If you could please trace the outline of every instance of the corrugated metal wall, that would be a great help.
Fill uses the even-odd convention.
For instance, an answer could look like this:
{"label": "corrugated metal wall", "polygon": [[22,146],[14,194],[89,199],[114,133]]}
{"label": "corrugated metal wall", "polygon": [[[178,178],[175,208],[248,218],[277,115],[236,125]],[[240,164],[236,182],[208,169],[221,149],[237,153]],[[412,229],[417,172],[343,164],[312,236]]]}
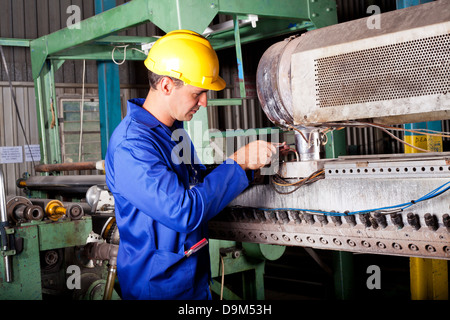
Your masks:
{"label": "corrugated metal wall", "polygon": [[[0,38],[34,39],[66,27],[68,18],[73,12],[67,10],[70,5],[77,5],[81,10],[81,20],[94,15],[94,0],[0,0]],[[17,47],[3,47],[9,72],[18,104],[19,113],[24,125],[26,138],[30,144],[39,144],[37,125],[34,85],[31,72],[31,64],[29,48]],[[13,103],[9,86],[3,65],[0,64],[0,147],[21,147],[24,154],[25,138],[19,124],[16,110]],[[119,67],[121,88],[122,106],[122,111],[126,110],[126,100],[135,97],[146,97],[147,73],[135,62],[127,62]],[[55,74],[57,100],[67,97],[81,97],[82,69],[82,61],[66,61]],[[21,163],[1,164],[7,183],[7,194],[23,195],[22,191],[16,188],[16,180],[25,173],[34,174],[32,163],[25,161]],[[95,61],[86,61],[85,95],[98,96],[97,81],[97,70]],[[121,32],[125,35],[135,35],[139,36],[158,35],[163,33],[151,23]],[[120,5],[128,1],[118,0],[116,4]]]}

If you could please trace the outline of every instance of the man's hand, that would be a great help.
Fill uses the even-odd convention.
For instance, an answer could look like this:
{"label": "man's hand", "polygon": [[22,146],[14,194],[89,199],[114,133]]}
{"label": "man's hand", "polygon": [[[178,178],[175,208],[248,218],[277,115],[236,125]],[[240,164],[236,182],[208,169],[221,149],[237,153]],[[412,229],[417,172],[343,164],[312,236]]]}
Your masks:
{"label": "man's hand", "polygon": [[235,161],[245,170],[249,169],[252,170],[256,170],[270,163],[272,155],[276,153],[276,147],[271,143],[261,140],[256,141],[252,142],[241,148],[229,157]]}

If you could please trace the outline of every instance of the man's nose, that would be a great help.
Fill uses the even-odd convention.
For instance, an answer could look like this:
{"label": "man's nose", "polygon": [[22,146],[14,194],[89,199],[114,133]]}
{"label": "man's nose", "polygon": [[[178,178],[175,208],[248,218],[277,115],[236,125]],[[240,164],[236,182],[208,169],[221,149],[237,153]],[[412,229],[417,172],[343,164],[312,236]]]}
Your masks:
{"label": "man's nose", "polygon": [[198,105],[201,106],[206,107],[207,105],[207,94],[208,93],[204,92],[200,95]]}

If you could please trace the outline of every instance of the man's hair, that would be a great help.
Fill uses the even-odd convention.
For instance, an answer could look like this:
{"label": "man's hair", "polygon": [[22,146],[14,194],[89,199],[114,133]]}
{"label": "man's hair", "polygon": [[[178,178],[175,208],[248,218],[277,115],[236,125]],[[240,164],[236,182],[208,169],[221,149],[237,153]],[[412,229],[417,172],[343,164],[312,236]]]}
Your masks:
{"label": "man's hair", "polygon": [[182,80],[168,76],[162,75],[157,74],[149,70],[148,71],[148,75],[150,88],[154,89],[155,90],[157,89],[157,85],[161,80],[163,77],[167,77],[171,79],[174,83],[176,87],[179,87],[185,84],[184,83]]}

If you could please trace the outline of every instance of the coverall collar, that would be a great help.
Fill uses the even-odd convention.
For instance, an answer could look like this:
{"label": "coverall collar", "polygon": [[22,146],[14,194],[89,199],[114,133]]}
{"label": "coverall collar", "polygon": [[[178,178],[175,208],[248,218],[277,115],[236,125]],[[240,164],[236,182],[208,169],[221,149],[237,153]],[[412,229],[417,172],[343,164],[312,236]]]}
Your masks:
{"label": "coverall collar", "polygon": [[145,99],[143,98],[137,98],[128,100],[127,105],[127,113],[134,119],[144,124],[150,128],[154,128],[160,125],[162,127],[171,131],[179,128],[183,128],[183,122],[176,120],[171,128],[167,127],[166,125],[162,123],[149,112],[143,108],[143,103],[144,105]]}

